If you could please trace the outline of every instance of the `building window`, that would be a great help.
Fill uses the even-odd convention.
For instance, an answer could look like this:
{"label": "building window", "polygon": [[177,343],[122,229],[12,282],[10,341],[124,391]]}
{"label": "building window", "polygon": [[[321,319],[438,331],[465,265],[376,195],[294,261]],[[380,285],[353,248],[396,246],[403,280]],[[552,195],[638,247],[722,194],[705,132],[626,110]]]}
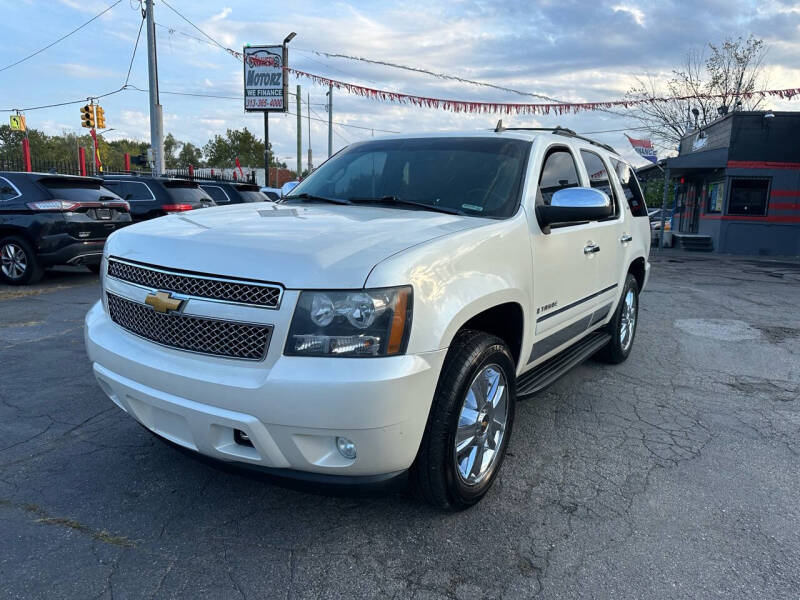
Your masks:
{"label": "building window", "polygon": [[768,179],[732,179],[730,195],[727,214],[732,215],[744,215],[763,216],[767,214],[770,180]]}
{"label": "building window", "polygon": [[708,189],[706,209],[706,213],[721,213],[724,201],[725,182],[714,182],[709,185]]}

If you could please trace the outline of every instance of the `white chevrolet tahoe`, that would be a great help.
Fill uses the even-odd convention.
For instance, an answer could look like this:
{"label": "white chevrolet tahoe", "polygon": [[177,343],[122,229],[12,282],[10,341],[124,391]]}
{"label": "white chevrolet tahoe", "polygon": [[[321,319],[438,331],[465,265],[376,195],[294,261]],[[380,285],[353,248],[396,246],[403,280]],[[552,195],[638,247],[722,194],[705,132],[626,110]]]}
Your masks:
{"label": "white chevrolet tahoe", "polygon": [[627,359],[636,333],[639,294],[648,281],[649,223],[642,193],[631,167],[611,148],[564,130],[511,130],[498,125],[496,130],[375,139],[350,145],[328,160],[278,204],[249,203],[167,216],[121,229],[108,237],[102,263],[102,300],[90,309],[85,322],[86,347],[100,388],[123,410],[158,436],[202,455],[312,482],[352,484],[406,480],[427,502],[458,510],[478,502],[498,474],[513,428],[516,400],[531,395],[594,353],[613,364]]}

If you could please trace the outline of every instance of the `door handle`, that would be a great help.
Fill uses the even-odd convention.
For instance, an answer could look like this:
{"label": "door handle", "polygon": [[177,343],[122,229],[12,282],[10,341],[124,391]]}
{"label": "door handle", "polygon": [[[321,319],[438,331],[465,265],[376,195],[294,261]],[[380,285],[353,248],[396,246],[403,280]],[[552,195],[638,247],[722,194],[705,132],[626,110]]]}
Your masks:
{"label": "door handle", "polygon": [[624,244],[627,243],[631,242],[633,238],[630,234],[623,234],[620,239],[620,242]]}
{"label": "door handle", "polygon": [[591,254],[596,253],[600,251],[600,246],[596,244],[590,243],[584,247],[584,254]]}

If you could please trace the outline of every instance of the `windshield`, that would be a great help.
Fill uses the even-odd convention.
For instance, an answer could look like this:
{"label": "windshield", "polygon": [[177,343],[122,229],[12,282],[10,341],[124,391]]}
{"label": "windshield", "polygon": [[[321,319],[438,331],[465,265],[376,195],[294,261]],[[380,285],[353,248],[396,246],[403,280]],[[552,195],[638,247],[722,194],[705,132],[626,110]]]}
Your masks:
{"label": "windshield", "polygon": [[[484,217],[508,217],[516,211],[530,142],[515,139],[450,137],[370,141],[352,145],[331,158],[294,189],[285,201],[301,195],[346,199],[358,202],[390,197]],[[399,208],[410,208],[406,205],[382,204]]]}

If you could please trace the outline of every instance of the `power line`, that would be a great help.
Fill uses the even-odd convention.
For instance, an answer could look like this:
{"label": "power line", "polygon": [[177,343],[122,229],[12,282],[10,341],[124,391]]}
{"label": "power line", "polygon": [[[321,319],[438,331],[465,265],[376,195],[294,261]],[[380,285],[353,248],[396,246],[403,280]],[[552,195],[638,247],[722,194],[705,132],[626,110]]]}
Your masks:
{"label": "power line", "polygon": [[117,89],[103,94],[89,96],[85,98],[77,100],[67,101],[56,103],[38,106],[18,108],[0,109],[0,112],[25,112],[42,109],[69,105],[74,104],[84,103],[90,100],[95,100],[116,94],[127,88],[121,87]]}
{"label": "power line", "polygon": [[143,14],[140,24],[132,55],[130,62],[128,71],[123,86],[123,88],[127,86],[138,46],[139,41],[142,29],[145,21],[145,18]]}
{"label": "power line", "polygon": [[4,67],[0,68],[0,72],[4,71],[22,63],[52,47],[83,28],[97,19],[120,3],[123,0],[118,0],[101,12],[68,33],[31,54],[19,60]]}
{"label": "power line", "polygon": [[161,0],[161,2],[182,19],[185,21],[215,45],[227,52],[230,53],[234,52],[219,42],[197,26],[191,21],[177,10],[170,5],[166,0]]}
{"label": "power line", "polygon": [[486,82],[477,81],[454,75],[434,71],[420,67],[414,67],[391,62],[337,53],[333,53],[317,50],[311,50],[314,54],[328,57],[329,58],[337,58],[367,63],[434,76],[436,78],[455,81],[462,83],[495,89],[520,95],[537,98],[557,103],[566,103],[565,101],[550,97],[545,95],[523,91],[490,83]]}

